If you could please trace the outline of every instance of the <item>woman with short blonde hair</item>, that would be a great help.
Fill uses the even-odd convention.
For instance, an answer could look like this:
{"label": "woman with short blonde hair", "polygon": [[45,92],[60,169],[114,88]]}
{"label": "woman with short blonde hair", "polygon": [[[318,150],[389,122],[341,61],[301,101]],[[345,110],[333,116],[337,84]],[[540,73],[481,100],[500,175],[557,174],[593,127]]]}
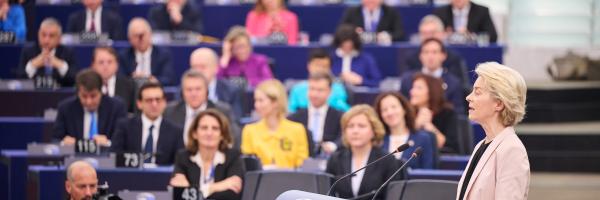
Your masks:
{"label": "woman with short blonde hair", "polygon": [[486,133],[486,138],[478,143],[460,180],[457,190],[457,200],[482,199],[527,199],[530,176],[530,167],[526,150],[523,144],[516,134],[513,126],[517,124],[522,120],[525,113],[526,84],[522,76],[516,70],[494,62],[486,62],[478,65],[475,71],[478,77],[474,84],[472,92],[466,98],[469,104],[469,119],[480,124]]}
{"label": "woman with short blonde hair", "polygon": [[277,168],[295,168],[300,166],[309,155],[308,147],[307,132],[302,124],[286,119],[287,109],[287,94],[285,88],[281,82],[274,79],[264,81],[259,85],[254,92],[254,104],[255,110],[260,118],[259,121],[247,125],[243,128],[241,149],[243,154],[255,154],[261,161],[264,169]]}
{"label": "woman with short blonde hair", "polygon": [[[379,119],[374,109],[370,106],[365,104],[360,104],[362,105],[357,105],[353,107],[342,116],[341,120],[341,124],[342,132],[345,132],[348,126],[349,120],[354,117],[358,115],[365,115],[368,120],[372,128],[373,134],[374,132],[374,136],[371,140],[371,143],[376,146],[380,145],[383,140],[385,133],[385,129],[383,125]],[[343,133],[342,138],[344,146],[348,147],[347,139]]]}

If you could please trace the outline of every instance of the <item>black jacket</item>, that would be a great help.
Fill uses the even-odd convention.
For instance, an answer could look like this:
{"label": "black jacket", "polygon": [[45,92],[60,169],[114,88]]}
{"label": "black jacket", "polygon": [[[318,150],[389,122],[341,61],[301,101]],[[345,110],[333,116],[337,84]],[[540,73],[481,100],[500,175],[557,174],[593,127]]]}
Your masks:
{"label": "black jacket", "polygon": [[[337,144],[340,149],[341,147],[341,141],[340,143],[341,131],[340,120],[343,113],[333,108],[329,107],[326,114],[323,128],[323,132],[322,141],[328,141],[333,142]],[[289,116],[288,119],[303,124],[305,127],[308,130],[309,115],[307,109],[298,109],[295,113]],[[311,132],[307,131],[307,138],[309,142],[310,155],[313,156],[317,155],[319,148],[318,144],[314,144]]]}
{"label": "black jacket", "polygon": [[173,31],[193,31],[198,33],[202,33],[203,29],[201,14],[199,10],[193,5],[195,4],[188,1],[183,7],[181,11],[183,18],[180,24],[176,25],[172,23],[169,14],[167,10],[166,4],[158,5],[150,9],[148,16],[148,19],[151,25],[154,30]]}
{"label": "black jacket", "polygon": [[[377,28],[377,32],[387,31],[392,37],[392,41],[401,41],[405,40],[405,38],[401,16],[393,7],[382,5],[381,8],[381,16]],[[365,24],[362,10],[362,6],[348,8],[343,15],[341,23],[352,24],[358,27],[362,27],[364,29]]]}
{"label": "black jacket", "polygon": [[[470,8],[468,16],[467,31],[475,33],[487,33],[489,36],[490,42],[497,42],[497,33],[493,22],[491,18],[489,10],[487,7],[476,4],[477,3],[470,2]],[[451,5],[448,5],[437,8],[432,12],[441,19],[447,29],[454,30],[454,19]]]}
{"label": "black jacket", "polygon": [[[108,33],[109,37],[114,40],[123,40],[124,38],[122,27],[122,20],[120,16],[117,12],[111,10],[106,7],[103,7],[101,13],[101,25],[100,25],[102,33]],[[84,32],[86,24],[86,10],[84,9],[71,14],[69,17],[67,27],[67,32],[75,33]]]}
{"label": "black jacket", "polygon": [[[173,70],[174,68],[172,62],[172,56],[171,52],[167,49],[160,47],[156,46],[152,46],[151,59],[151,63],[150,63],[152,75],[156,77],[160,83],[167,86],[176,84],[175,81],[175,74]],[[120,52],[120,56],[119,63],[120,67],[119,71],[124,75],[130,77],[132,73],[136,70],[137,64],[135,55],[135,51],[132,47],[124,49]]]}
{"label": "black jacket", "polygon": [[[59,73],[57,69],[53,69],[52,75],[53,79],[63,87],[69,87],[74,85],[75,79],[75,75],[78,70],[78,68],[74,52],[69,48],[62,45],[58,45],[55,49],[55,56],[60,59],[64,60],[69,66],[67,73],[63,77]],[[37,42],[32,46],[23,48],[22,52],[20,57],[19,68],[17,72],[17,77],[22,78],[29,78],[25,70],[28,62],[35,57],[39,55],[42,51]],[[40,76],[44,76],[44,68],[38,68],[33,78]]]}

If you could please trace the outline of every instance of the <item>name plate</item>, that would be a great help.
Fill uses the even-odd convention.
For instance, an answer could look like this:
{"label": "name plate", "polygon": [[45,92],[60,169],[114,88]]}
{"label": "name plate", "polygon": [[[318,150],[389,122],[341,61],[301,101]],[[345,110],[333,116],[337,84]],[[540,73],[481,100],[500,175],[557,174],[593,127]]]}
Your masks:
{"label": "name plate", "polygon": [[0,31],[0,43],[5,44],[10,44],[15,43],[16,39],[15,33],[13,32]]}
{"label": "name plate", "polygon": [[172,199],[175,200],[203,200],[203,197],[199,189],[195,187],[173,187],[173,193]]}
{"label": "name plate", "polygon": [[145,159],[145,155],[146,154],[142,153],[126,152],[128,153],[118,153],[116,156],[116,165],[117,167],[130,168],[141,168],[143,165]]}
{"label": "name plate", "polygon": [[94,140],[77,140],[75,144],[75,153],[78,154],[99,154],[100,150],[100,148]]}

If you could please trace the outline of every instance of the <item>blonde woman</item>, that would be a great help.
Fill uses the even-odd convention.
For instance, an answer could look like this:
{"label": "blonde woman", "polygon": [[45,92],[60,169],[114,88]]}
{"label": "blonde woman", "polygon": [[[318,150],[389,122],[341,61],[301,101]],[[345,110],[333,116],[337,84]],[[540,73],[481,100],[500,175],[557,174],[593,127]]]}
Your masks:
{"label": "blonde woman", "polygon": [[[361,168],[386,154],[379,146],[383,141],[385,130],[374,109],[368,105],[362,104],[353,107],[343,115],[341,120],[343,145],[346,147],[332,154],[327,164],[326,172],[331,174],[335,177],[339,177]],[[398,168],[402,161],[398,161],[393,157],[388,157],[364,170],[360,171],[353,177],[341,180],[333,189],[334,193],[339,197],[344,198],[371,199],[372,196],[364,194],[374,191],[388,179]],[[385,191],[381,191],[376,199],[384,199]],[[394,178],[398,180],[403,178],[404,172]],[[362,195],[362,198],[356,198]]]}
{"label": "blonde woman", "polygon": [[524,79],[519,73],[510,68],[494,62],[489,62],[478,65],[475,71],[478,77],[473,87],[473,91],[467,96],[469,119],[478,123],[484,128],[486,138],[478,143],[460,180],[457,190],[457,200],[470,199],[486,200],[490,199],[527,199],[530,176],[530,167],[526,150],[523,144],[515,133],[514,126],[522,120],[525,114],[526,86]]}
{"label": "blonde woman", "polygon": [[263,164],[263,168],[269,169],[276,168],[287,168],[289,169],[299,167],[309,155],[307,135],[305,128],[302,124],[286,119],[287,111],[287,93],[282,83],[274,79],[270,79],[259,84],[254,93],[254,105],[256,112],[260,117],[260,121],[244,126],[242,133],[242,141],[241,148],[243,154],[255,154]]}

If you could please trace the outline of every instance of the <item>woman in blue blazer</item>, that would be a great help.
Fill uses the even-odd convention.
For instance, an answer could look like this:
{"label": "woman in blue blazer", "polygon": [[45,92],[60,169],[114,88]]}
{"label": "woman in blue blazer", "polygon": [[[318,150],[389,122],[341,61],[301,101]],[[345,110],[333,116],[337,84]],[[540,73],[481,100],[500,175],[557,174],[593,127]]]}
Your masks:
{"label": "woman in blue blazer", "polygon": [[384,137],[382,149],[383,149],[387,152],[392,152],[399,146],[404,143],[408,143],[412,146],[400,154],[396,154],[396,159],[407,160],[417,147],[422,147],[423,151],[421,155],[415,158],[408,164],[410,168],[420,168],[431,169],[435,167],[434,159],[436,154],[435,141],[428,132],[415,129],[415,123],[414,125],[415,116],[414,112],[408,100],[400,94],[396,92],[385,92],[377,96],[374,107],[385,126],[387,133]]}
{"label": "woman in blue blazer", "polygon": [[334,43],[335,51],[332,56],[332,73],[346,83],[351,85],[373,87],[378,87],[381,79],[381,74],[374,58],[372,55],[361,51],[361,40],[353,25],[343,24],[337,29],[334,39]]}

